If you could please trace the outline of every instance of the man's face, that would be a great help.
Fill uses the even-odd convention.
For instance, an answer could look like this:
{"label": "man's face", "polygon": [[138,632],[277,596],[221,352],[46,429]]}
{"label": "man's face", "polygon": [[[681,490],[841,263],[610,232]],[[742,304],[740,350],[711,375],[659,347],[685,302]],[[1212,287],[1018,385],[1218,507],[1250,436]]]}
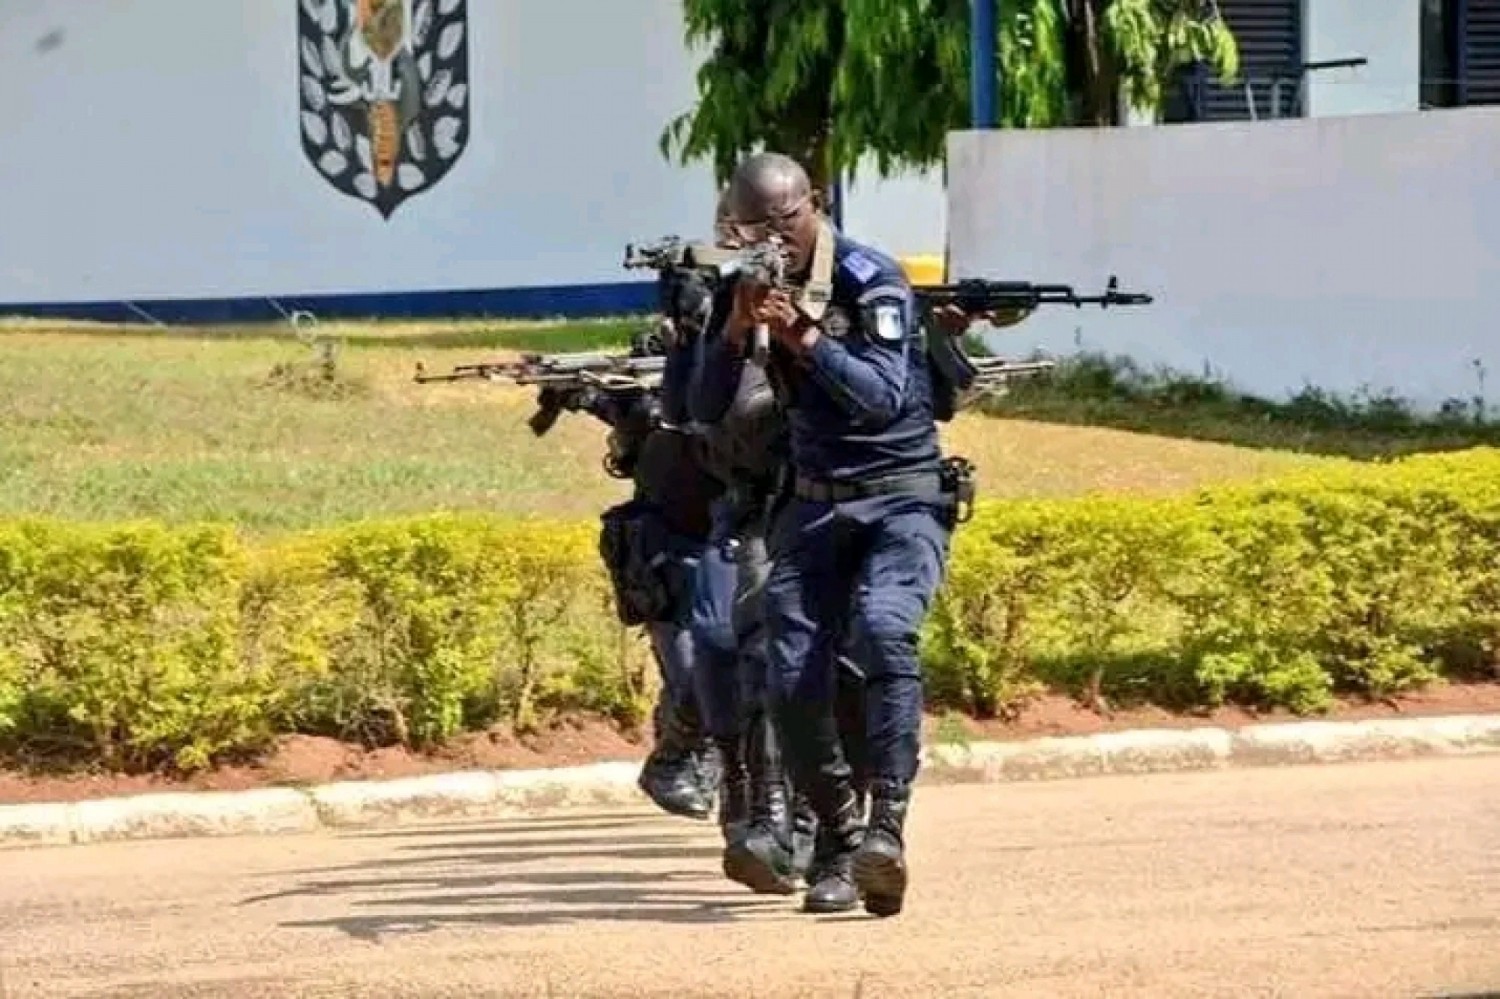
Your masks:
{"label": "man's face", "polygon": [[786,254],[788,269],[793,275],[805,272],[810,265],[818,234],[818,217],[811,195],[804,195],[789,203],[778,204],[773,201],[768,207],[764,200],[749,207],[750,211],[741,210],[726,226],[740,244],[758,243],[774,237],[780,242]]}

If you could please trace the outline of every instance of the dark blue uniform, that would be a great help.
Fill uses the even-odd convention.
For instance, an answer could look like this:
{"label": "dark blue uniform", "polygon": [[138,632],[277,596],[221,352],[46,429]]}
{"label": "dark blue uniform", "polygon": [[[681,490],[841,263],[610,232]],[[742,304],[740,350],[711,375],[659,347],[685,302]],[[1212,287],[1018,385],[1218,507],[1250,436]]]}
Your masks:
{"label": "dark blue uniform", "polygon": [[[700,697],[712,735],[727,737],[743,726],[744,706],[770,704],[764,641],[764,588],[770,569],[765,533],[769,508],[783,485],[781,477],[790,454],[786,414],[757,400],[754,373],[743,350],[734,350],[718,335],[694,346],[692,371],[669,360],[670,376],[684,385],[682,412],[694,428],[721,427],[706,463],[726,482],[727,490],[714,504],[712,530],[700,562],[692,626],[698,642]],[[861,775],[864,763],[863,673],[848,656],[839,658],[839,709],[843,751]],[[715,311],[719,317],[728,313],[729,296],[726,292]]]}
{"label": "dark blue uniform", "polygon": [[[741,732],[767,698],[762,598],[768,563],[765,547],[765,524],[786,460],[786,431],[768,386],[761,385],[719,335],[702,338],[695,346],[696,359],[689,387],[687,411],[690,423],[705,441],[705,463],[727,487],[712,507],[712,529],[700,564],[692,620],[704,665],[698,673],[700,694],[712,734],[723,739]],[[727,300],[718,315],[728,313]]]}
{"label": "dark blue uniform", "polygon": [[[624,564],[611,567],[639,586],[644,576],[653,582],[634,603],[650,609],[640,612],[661,674],[662,690],[655,713],[656,743],[641,773],[641,787],[663,810],[702,818],[708,816],[717,776],[710,745],[704,737],[696,680],[696,649],[689,629],[695,578],[711,525],[711,506],[723,487],[702,465],[697,442],[680,427],[681,399],[663,394],[663,399],[599,396],[591,413],[611,427],[610,442],[613,466],[635,481],[633,499],[606,512],[606,532],[617,531],[616,555]],[[664,314],[679,320],[693,303],[665,281],[662,290]],[[669,354],[666,364],[670,378],[679,379],[683,361]]]}
{"label": "dark blue uniform", "polygon": [[[759,371],[740,363],[721,335],[722,321],[728,314],[733,289],[725,287],[699,336],[684,338],[672,352],[662,390],[675,415],[686,420],[702,446],[702,462],[726,488],[712,506],[712,524],[695,579],[691,618],[699,701],[723,762],[720,813],[725,839],[725,875],[760,892],[794,891],[796,825],[789,820],[786,786],[767,701],[762,595],[768,567],[764,527],[785,465],[786,431],[772,392]],[[749,842],[765,842],[781,862],[773,865],[758,862]],[[806,854],[811,852],[811,816],[806,812],[800,825]]]}
{"label": "dark blue uniform", "polygon": [[839,235],[835,237],[830,294],[820,337],[807,355],[794,358],[778,345],[772,351],[777,380],[790,408],[791,458],[796,477],[794,494],[769,537],[773,565],[766,589],[769,672],[788,753],[819,814],[820,825],[845,841],[819,844],[820,856],[835,864],[848,861],[854,818],[847,766],[834,751],[835,658],[840,624],[851,627],[855,657],[866,668],[866,732],[874,804],[905,799],[918,770],[922,698],[917,642],[922,621],[944,575],[955,502],[943,489],[940,441],[933,414],[931,386],[911,289],[900,267],[886,255]]}

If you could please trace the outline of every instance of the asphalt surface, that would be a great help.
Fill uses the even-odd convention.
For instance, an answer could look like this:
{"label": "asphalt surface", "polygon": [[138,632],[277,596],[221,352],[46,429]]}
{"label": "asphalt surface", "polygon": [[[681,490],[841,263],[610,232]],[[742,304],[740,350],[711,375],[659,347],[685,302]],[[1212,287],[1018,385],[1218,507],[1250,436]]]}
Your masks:
{"label": "asphalt surface", "polygon": [[1028,785],[923,787],[912,812],[913,892],[902,917],[810,917],[795,912],[795,900],[755,897],[720,879],[714,829],[640,810],[427,828],[255,839],[197,840],[0,851],[0,965],[4,996],[236,996],[863,996],[1151,996],[1475,996],[1500,986],[1500,757],[1063,781]]}

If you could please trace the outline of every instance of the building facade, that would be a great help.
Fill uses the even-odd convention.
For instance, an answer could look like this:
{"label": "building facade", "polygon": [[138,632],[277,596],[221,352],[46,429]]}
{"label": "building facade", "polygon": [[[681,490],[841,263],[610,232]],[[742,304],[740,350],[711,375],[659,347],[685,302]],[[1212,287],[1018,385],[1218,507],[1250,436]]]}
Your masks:
{"label": "building facade", "polygon": [[1241,51],[1241,80],[1227,86],[1187,73],[1165,116],[1167,121],[1224,121],[1371,113],[1393,113],[1500,103],[1500,0],[1217,0],[1221,13],[1235,34]]}

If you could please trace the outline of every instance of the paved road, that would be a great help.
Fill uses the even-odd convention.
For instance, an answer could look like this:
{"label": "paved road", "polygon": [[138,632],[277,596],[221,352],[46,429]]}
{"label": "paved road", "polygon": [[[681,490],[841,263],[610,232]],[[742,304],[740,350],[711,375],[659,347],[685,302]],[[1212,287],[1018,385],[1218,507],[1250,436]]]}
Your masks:
{"label": "paved road", "polygon": [[123,844],[0,852],[0,960],[8,999],[35,996],[370,996],[1028,996],[1296,996],[1453,996],[1500,989],[1500,758],[1081,780],[1020,786],[924,787],[914,816],[915,884],[907,913],[895,920],[801,916],[788,900],[755,898],[719,880],[712,830],[641,810],[340,835]]}

